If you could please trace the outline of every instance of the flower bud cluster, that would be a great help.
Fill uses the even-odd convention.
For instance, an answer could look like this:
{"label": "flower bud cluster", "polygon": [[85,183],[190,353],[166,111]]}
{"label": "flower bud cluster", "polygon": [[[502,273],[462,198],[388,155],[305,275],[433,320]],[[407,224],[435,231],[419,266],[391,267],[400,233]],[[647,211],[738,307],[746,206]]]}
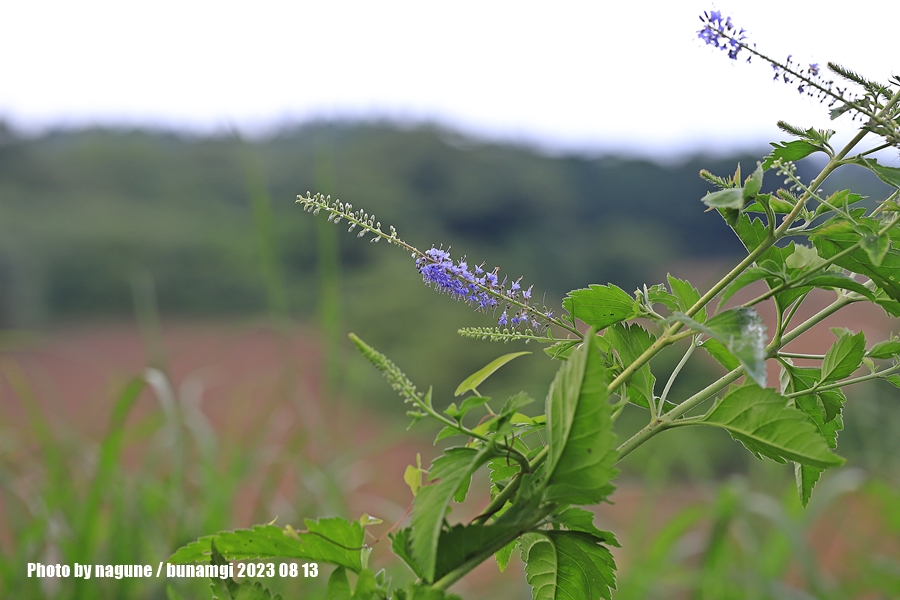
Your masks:
{"label": "flower bud cluster", "polygon": [[[529,327],[539,332],[548,325],[542,319],[552,319],[553,315],[551,311],[541,312],[529,306],[532,295],[532,286],[522,290],[521,279],[509,282],[506,276],[500,281],[499,266],[491,271],[484,270],[483,264],[470,270],[465,258],[453,263],[449,251],[433,247],[416,259],[416,266],[425,283],[459,301],[463,301],[484,313],[496,309],[501,303],[507,303],[498,321],[499,326],[512,328]],[[511,317],[509,313],[513,304],[519,308]]]}

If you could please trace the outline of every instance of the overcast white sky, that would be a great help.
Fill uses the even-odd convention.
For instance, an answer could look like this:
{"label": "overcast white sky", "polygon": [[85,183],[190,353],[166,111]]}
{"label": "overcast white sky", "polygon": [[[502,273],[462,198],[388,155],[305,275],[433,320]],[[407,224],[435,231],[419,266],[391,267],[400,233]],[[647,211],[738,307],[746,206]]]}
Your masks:
{"label": "overcast white sky", "polygon": [[9,1],[0,4],[0,116],[19,130],[34,132],[60,125],[150,125],[204,132],[222,131],[234,123],[246,133],[265,133],[280,124],[319,118],[389,118],[404,121],[435,121],[478,137],[526,142],[557,151],[619,151],[656,156],[707,149],[749,148],[782,137],[774,126],[779,117],[803,126],[828,126],[826,110],[788,86],[771,82],[771,69],[763,63],[734,63],[696,39],[699,12],[716,7],[746,30],[759,49],[783,60],[788,53],[805,62],[836,60],[881,81],[900,69],[896,25],[900,20],[900,1],[874,0],[828,9],[821,2],[773,0],[625,2],[579,1],[352,1],[258,0],[251,2],[164,0],[137,3],[119,0]]}

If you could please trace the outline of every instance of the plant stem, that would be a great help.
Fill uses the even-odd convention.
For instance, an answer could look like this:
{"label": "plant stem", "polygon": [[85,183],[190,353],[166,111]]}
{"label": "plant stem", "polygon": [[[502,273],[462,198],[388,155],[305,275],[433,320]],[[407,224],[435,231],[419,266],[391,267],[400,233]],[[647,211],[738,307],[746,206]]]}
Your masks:
{"label": "plant stem", "polygon": [[[662,413],[667,397],[674,382],[680,372],[694,351],[697,346],[697,337],[694,337],[690,345],[673,371],[668,380],[660,397],[657,412]],[[655,404],[651,400],[651,407]]]}
{"label": "plant stem", "polygon": [[900,365],[895,365],[881,371],[858,377],[844,380],[837,382],[783,395],[787,398],[793,398],[815,393],[841,388],[845,386],[854,384],[870,380],[882,378],[886,375],[893,373],[900,370]]}

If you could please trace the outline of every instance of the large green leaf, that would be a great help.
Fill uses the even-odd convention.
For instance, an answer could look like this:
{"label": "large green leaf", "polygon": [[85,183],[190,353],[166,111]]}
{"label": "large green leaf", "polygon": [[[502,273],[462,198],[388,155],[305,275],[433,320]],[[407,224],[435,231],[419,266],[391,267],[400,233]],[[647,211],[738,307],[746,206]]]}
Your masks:
{"label": "large green leaf", "polygon": [[732,389],[703,419],[704,423],[726,429],[736,440],[740,441],[753,453],[766,456],[778,462],[790,460],[806,465],[822,468],[838,466],[844,462],[842,458],[830,452],[826,441],[805,413],[789,405],[788,399],[771,389],[761,388],[753,384],[746,384]]}
{"label": "large green leaf", "polygon": [[611,284],[607,286],[592,284],[589,288],[575,290],[569,293],[563,303],[564,308],[574,317],[599,330],[621,321],[637,316],[634,299],[628,294],[616,286]]}
{"label": "large green leaf", "polygon": [[459,396],[468,391],[477,392],[476,388],[501,367],[512,360],[523,355],[530,354],[530,352],[525,351],[506,354],[495,359],[487,365],[465,379],[456,389],[454,396]]}
{"label": "large green leaf", "polygon": [[864,167],[875,173],[878,178],[892,187],[900,189],[900,168],[889,167],[878,164],[877,160],[873,158],[863,158],[861,157],[856,160],[856,164]]}
{"label": "large green leaf", "polygon": [[293,558],[323,562],[346,567],[358,573],[361,569],[361,551],[364,544],[364,530],[359,522],[334,517],[315,520],[305,519],[306,531],[297,531],[292,528],[283,528],[273,525],[257,525],[252,528],[221,532],[201,538],[180,548],[168,560],[173,563],[184,563],[206,561],[211,555],[211,546],[213,542],[220,553],[229,560],[279,558]]}
{"label": "large green leaf", "polygon": [[594,340],[596,336],[593,328],[586,336],[586,341],[559,370],[549,390],[546,407],[548,440],[548,457],[545,464],[547,483],[546,500],[568,504],[592,504],[604,500],[614,489],[612,482],[618,472],[614,467],[617,457],[611,418],[611,408],[607,402],[608,394],[603,361]]}
{"label": "large green leaf", "polygon": [[[794,398],[794,405],[807,416],[817,429],[830,448],[834,449],[837,445],[837,434],[844,428],[840,412],[845,398],[840,390],[830,390],[822,393],[814,393]],[[822,370],[817,368],[785,366],[783,374],[784,391],[787,393],[800,392],[810,389],[822,380]],[[799,495],[803,505],[807,506],[813,490],[823,471],[820,467],[796,463],[795,474]]]}
{"label": "large green leaf", "polygon": [[762,387],[766,384],[765,348],[766,340],[766,328],[762,320],[753,308],[736,308],[721,312],[702,324],[678,312],[670,318],[679,321],[696,331],[704,333],[717,341],[740,362],[748,376]]}
{"label": "large green leaf", "polygon": [[421,576],[428,582],[434,581],[439,541],[444,520],[450,502],[460,489],[468,486],[473,473],[494,455],[494,449],[490,445],[478,450],[467,448],[450,448],[440,457],[436,459],[429,470],[429,480],[432,484],[422,487],[414,498],[411,522],[412,530],[410,547],[411,555],[421,571]]}
{"label": "large green leaf", "polygon": [[522,559],[526,566],[526,578],[532,589],[532,600],[588,600],[611,599],[611,589],[615,589],[615,562],[609,550],[601,544],[599,539],[589,534],[571,531],[545,531],[524,535],[520,544]]}
{"label": "large green leaf", "polygon": [[[890,230],[890,238],[894,246],[887,250],[882,259],[880,265],[875,265],[866,250],[858,248],[835,261],[838,266],[868,277],[893,300],[900,301],[900,250],[896,247],[900,242],[900,231]],[[822,257],[828,259],[850,248],[861,241],[862,236],[847,221],[836,221],[819,229],[811,236],[816,247]]]}
{"label": "large green leaf", "polygon": [[[625,367],[631,364],[652,345],[657,338],[638,324],[617,323],[606,330],[604,337],[616,351]],[[651,372],[649,364],[645,364],[633,374],[626,386],[627,396],[632,403],[649,409],[649,402],[654,400],[654,392],[655,378]]]}
{"label": "large green leaf", "polygon": [[818,151],[823,151],[822,147],[805,140],[796,140],[788,142],[770,143],[774,149],[765,159],[762,164],[762,168],[767,170],[773,166],[776,161],[780,159],[785,162],[799,160]]}
{"label": "large green leaf", "polygon": [[520,527],[509,525],[470,525],[466,526],[461,524],[441,532],[439,541],[437,565],[433,578],[435,582],[467,561],[485,553],[489,555],[501,550],[510,543],[515,541],[523,531]]}

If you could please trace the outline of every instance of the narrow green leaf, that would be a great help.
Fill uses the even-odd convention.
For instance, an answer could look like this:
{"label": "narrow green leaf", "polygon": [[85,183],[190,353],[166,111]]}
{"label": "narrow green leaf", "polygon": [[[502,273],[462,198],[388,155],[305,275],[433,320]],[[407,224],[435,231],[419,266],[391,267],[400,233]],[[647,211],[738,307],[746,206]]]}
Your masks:
{"label": "narrow green leaf", "polygon": [[450,448],[440,457],[436,459],[429,470],[430,484],[421,488],[414,499],[411,522],[412,532],[411,553],[422,571],[421,575],[426,581],[433,582],[436,566],[439,538],[447,509],[452,498],[462,489],[467,489],[473,473],[494,454],[493,446],[487,446],[480,450],[469,448]]}
{"label": "narrow green leaf", "polygon": [[802,411],[788,405],[788,400],[773,390],[762,388],[752,384],[746,384],[732,389],[703,419],[704,423],[726,429],[736,440],[741,441],[752,453],[764,455],[778,462],[790,460],[806,465],[822,468],[838,466],[844,462],[842,458],[830,452],[827,443],[815,426]]}
{"label": "narrow green leaf", "polygon": [[547,483],[546,500],[569,504],[593,504],[604,500],[614,489],[612,482],[617,474],[615,436],[612,430],[611,408],[607,402],[608,395],[604,365],[594,339],[596,335],[593,329],[586,335],[585,342],[558,371],[549,391],[546,405],[548,440],[548,456],[545,465]]}
{"label": "narrow green leaf", "polygon": [[569,293],[563,303],[564,308],[570,315],[595,328],[601,330],[615,323],[629,319],[637,316],[634,299],[628,294],[616,286],[611,284],[606,286],[593,284],[589,288],[575,290]]}
{"label": "narrow green leaf", "polygon": [[702,324],[681,313],[674,314],[672,319],[683,323],[696,331],[704,333],[721,343],[741,364],[750,378],[761,386],[766,384],[765,348],[766,338],[765,324],[753,308],[736,308],[721,312]]}
{"label": "narrow green leaf", "polygon": [[227,560],[239,560],[263,558],[293,558],[323,562],[346,567],[358,573],[361,569],[360,552],[364,544],[364,530],[359,522],[334,517],[317,520],[305,519],[306,531],[297,531],[292,528],[283,528],[273,525],[257,525],[252,528],[221,532],[201,538],[180,548],[167,561],[174,563],[184,563],[206,561],[210,555],[212,541]]}
{"label": "narrow green leaf", "polygon": [[844,333],[829,349],[824,358],[822,365],[822,379],[826,382],[839,380],[849,376],[859,367],[865,354],[865,337],[863,331],[853,335]]}
{"label": "narrow green leaf", "polygon": [[598,539],[589,534],[569,531],[546,531],[524,535],[520,544],[522,559],[526,566],[526,578],[532,589],[532,600],[611,600],[611,590],[616,588],[614,559],[608,549],[600,544]]}
{"label": "narrow green leaf", "polygon": [[[604,337],[617,352],[624,366],[628,366],[652,345],[657,338],[638,324],[617,323],[606,330]],[[654,392],[655,378],[652,374],[649,364],[645,364],[633,375],[630,381],[626,384],[626,388],[629,401],[644,408],[649,409],[649,402],[654,400]]]}
{"label": "narrow green leaf", "polygon": [[891,383],[894,386],[900,388],[900,375],[893,374],[888,376],[884,378],[887,382]]}
{"label": "narrow green leaf", "polygon": [[771,168],[777,160],[788,161],[795,161],[806,157],[818,151],[822,151],[822,148],[810,142],[802,140],[795,140],[790,142],[770,143],[774,149],[765,159],[762,164],[762,169],[767,170]]}
{"label": "narrow green leaf", "polygon": [[896,339],[890,339],[875,344],[867,353],[870,358],[879,359],[886,359],[891,358],[900,354],[900,340]]}
{"label": "narrow green leaf", "polygon": [[712,208],[725,209],[734,209],[739,210],[743,208],[745,202],[742,188],[729,188],[715,192],[709,193],[701,199],[703,203]]}
{"label": "narrow green leaf", "polygon": [[476,388],[501,367],[512,360],[520,356],[530,354],[527,350],[522,352],[510,353],[499,357],[465,379],[456,389],[454,396],[459,396],[468,391],[472,391],[477,394]]}

